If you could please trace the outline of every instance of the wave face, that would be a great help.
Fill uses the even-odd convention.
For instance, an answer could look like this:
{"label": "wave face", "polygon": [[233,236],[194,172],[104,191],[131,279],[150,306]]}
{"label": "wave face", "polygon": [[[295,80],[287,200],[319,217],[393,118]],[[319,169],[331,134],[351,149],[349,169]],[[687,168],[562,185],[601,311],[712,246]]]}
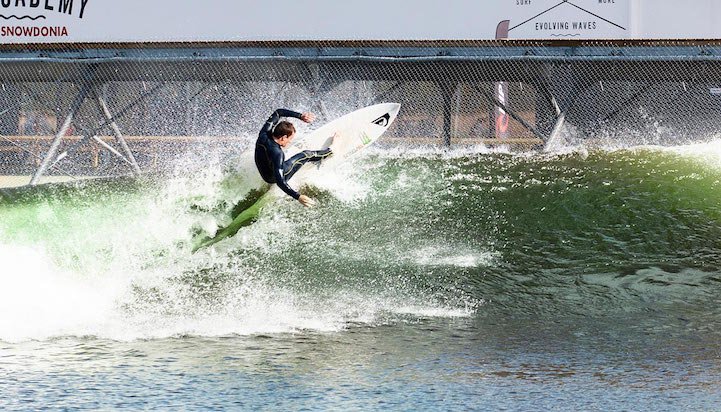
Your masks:
{"label": "wave face", "polygon": [[549,317],[670,310],[702,310],[709,319],[719,319],[721,210],[721,143],[669,148],[656,147],[516,155],[472,150],[450,151],[377,148],[355,162],[311,182],[307,189],[319,202],[319,208],[305,209],[285,198],[264,209],[256,223],[210,249],[190,254],[192,236],[228,222],[232,206],[245,195],[244,178],[235,169],[212,163],[184,164],[169,178],[134,181],[99,181],[3,192],[0,202],[0,312],[13,315],[0,317],[0,340],[11,342],[65,336],[96,336],[120,341],[181,336],[217,336],[312,331],[338,331],[358,324],[375,326],[410,318],[527,315]]}

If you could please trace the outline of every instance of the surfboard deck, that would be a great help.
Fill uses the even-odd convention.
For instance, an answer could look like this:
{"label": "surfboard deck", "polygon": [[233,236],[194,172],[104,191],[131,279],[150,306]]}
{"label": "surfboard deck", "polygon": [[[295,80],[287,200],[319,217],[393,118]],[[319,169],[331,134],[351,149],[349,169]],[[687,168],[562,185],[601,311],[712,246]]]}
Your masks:
{"label": "surfboard deck", "polygon": [[[357,110],[334,120],[326,124],[309,134],[294,140],[286,152],[286,159],[304,150],[319,150],[332,147],[333,155],[325,159],[319,164],[306,163],[288,182],[298,186],[321,170],[325,173],[329,172],[333,166],[344,162],[380,138],[396,118],[400,108],[400,104],[394,103],[382,103]],[[241,211],[228,226],[218,229],[214,236],[208,236],[196,238],[192,248],[193,252],[212,245],[222,240],[233,236],[243,227],[250,225],[258,216],[263,208],[274,200],[286,195],[276,185],[272,185],[258,200],[249,207]],[[241,156],[241,163],[246,166],[252,164],[254,168],[253,150],[249,150]],[[260,186],[251,190],[262,191],[265,186]]]}

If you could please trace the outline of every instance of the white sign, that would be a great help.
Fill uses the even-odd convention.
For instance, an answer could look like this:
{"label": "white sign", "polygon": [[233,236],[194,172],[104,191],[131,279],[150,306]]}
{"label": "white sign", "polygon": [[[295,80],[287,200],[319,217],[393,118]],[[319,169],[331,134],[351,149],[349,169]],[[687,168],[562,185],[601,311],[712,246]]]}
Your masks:
{"label": "white sign", "polygon": [[327,40],[491,40],[496,38],[539,39],[721,38],[721,27],[716,20],[721,13],[721,2],[713,0],[524,0],[366,0],[362,3],[333,0],[274,0],[270,2],[250,0],[0,0],[0,43],[40,43],[177,42]]}
{"label": "white sign", "polygon": [[630,5],[629,0],[514,0],[515,4],[509,15],[508,37],[514,39],[622,39],[630,37]]}

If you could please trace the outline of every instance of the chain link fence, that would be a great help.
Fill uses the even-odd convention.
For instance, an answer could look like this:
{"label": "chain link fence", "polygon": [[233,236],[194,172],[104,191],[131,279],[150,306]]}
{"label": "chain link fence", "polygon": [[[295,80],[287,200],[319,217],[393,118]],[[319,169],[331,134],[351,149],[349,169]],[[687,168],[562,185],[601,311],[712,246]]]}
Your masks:
{"label": "chain link fence", "polygon": [[319,123],[376,102],[401,102],[401,114],[380,144],[425,144],[447,146],[470,144],[503,145],[520,150],[539,149],[562,138],[590,143],[619,141],[634,144],[676,144],[713,138],[721,125],[721,42],[541,42],[537,41],[365,42],[314,42],[126,45],[116,44],[6,46],[0,52],[0,186],[16,186],[92,176],[115,176],[163,170],[181,155],[233,156],[251,145],[267,114],[280,107],[316,112]]}

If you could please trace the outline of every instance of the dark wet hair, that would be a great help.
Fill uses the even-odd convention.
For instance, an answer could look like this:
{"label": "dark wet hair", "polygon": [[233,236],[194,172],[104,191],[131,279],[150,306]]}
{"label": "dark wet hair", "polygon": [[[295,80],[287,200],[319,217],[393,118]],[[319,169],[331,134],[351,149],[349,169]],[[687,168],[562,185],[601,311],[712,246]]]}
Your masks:
{"label": "dark wet hair", "polygon": [[295,128],[293,124],[287,121],[280,121],[272,131],[272,137],[276,138],[284,136],[289,136],[295,133]]}

